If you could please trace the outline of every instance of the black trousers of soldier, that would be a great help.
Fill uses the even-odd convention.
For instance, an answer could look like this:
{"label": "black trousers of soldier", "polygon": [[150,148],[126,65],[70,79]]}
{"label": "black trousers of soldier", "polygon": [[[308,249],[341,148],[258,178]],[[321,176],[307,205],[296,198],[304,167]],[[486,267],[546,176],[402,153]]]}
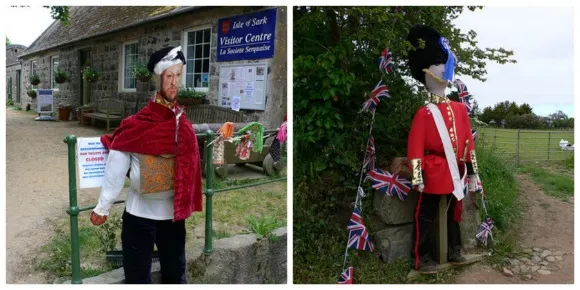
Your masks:
{"label": "black trousers of soldier", "polygon": [[[415,266],[417,269],[419,260],[430,259],[434,259],[435,255],[436,242],[435,237],[435,220],[442,194],[438,194],[420,193],[417,203],[415,214],[415,229],[413,232],[413,253],[415,257]],[[448,247],[450,253],[454,250],[459,250],[461,247],[461,238],[459,224],[454,219],[454,206],[456,198],[451,194],[447,194],[447,202],[452,198],[447,214]]]}
{"label": "black trousers of soldier", "polygon": [[178,221],[166,220],[160,221],[143,218],[132,215],[125,211],[123,215],[122,235],[123,259],[123,264],[125,275],[125,282],[128,284],[152,284],[151,270],[153,253],[155,244],[158,248],[161,270],[161,275],[162,283],[167,284],[187,284],[186,275],[185,238],[186,238],[185,221]]}

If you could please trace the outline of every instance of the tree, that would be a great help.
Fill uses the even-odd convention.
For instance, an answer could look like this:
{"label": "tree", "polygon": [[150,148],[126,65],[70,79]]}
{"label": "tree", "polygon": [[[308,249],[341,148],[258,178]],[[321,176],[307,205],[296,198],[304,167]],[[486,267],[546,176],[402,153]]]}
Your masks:
{"label": "tree", "polygon": [[11,43],[8,37],[6,35],[6,46],[9,46]]}
{"label": "tree", "polygon": [[519,108],[520,113],[523,114],[532,114],[533,112],[531,106],[526,103],[523,103]]}
{"label": "tree", "polygon": [[69,6],[44,6],[45,8],[49,8],[51,11],[51,17],[56,20],[60,20],[65,26],[70,25],[70,21]]}

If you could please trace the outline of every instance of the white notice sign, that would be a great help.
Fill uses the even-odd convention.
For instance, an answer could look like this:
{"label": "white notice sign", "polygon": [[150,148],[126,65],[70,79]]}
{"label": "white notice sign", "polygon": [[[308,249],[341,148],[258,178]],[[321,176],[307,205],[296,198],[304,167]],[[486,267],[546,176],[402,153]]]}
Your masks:
{"label": "white notice sign", "polygon": [[108,152],[101,143],[100,137],[91,137],[87,138],[78,138],[77,150],[78,166],[80,182],[80,188],[90,188],[101,187],[103,182],[106,160],[107,162]]}

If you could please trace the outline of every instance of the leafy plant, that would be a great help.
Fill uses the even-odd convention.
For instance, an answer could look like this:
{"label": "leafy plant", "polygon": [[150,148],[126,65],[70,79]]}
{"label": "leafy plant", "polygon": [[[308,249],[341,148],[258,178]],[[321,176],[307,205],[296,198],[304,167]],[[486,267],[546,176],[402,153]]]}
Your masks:
{"label": "leafy plant", "polygon": [[86,66],[82,71],[82,78],[87,81],[91,83],[93,83],[97,81],[100,76],[100,74],[92,67],[90,66]]}
{"label": "leafy plant", "polygon": [[29,76],[29,80],[32,85],[38,85],[40,82],[40,78],[37,74],[33,74]]}
{"label": "leafy plant", "polygon": [[180,87],[177,96],[180,99],[188,99],[203,98],[207,95],[205,93],[199,92],[194,89],[185,87]]}
{"label": "leafy plant", "polygon": [[153,75],[148,69],[146,65],[145,65],[141,62],[137,62],[132,72],[133,76],[142,82],[148,82],[152,79]]}
{"label": "leafy plant", "polygon": [[114,216],[110,216],[108,220],[104,224],[100,226],[101,232],[100,230],[98,234],[101,248],[99,249],[104,253],[115,250],[117,243],[117,233],[121,227],[122,223],[122,218],[116,215]]}
{"label": "leafy plant", "polygon": [[267,237],[273,240],[277,238],[272,235],[272,231],[277,228],[283,225],[283,223],[275,218],[267,216],[263,216],[259,218],[253,215],[248,215],[250,216],[246,216],[246,219],[250,225],[252,231],[258,235],[262,238]]}
{"label": "leafy plant", "polygon": [[54,74],[55,82],[61,84],[67,81],[68,79],[68,75],[63,71],[59,68],[58,67],[56,72],[54,72]]}
{"label": "leafy plant", "polygon": [[34,98],[33,99],[37,97],[37,93],[36,90],[35,90],[31,88],[27,90],[27,94],[30,98]]}
{"label": "leafy plant", "polygon": [[8,99],[6,100],[6,104],[7,108],[9,106],[13,106],[14,104],[13,100],[12,99]]}

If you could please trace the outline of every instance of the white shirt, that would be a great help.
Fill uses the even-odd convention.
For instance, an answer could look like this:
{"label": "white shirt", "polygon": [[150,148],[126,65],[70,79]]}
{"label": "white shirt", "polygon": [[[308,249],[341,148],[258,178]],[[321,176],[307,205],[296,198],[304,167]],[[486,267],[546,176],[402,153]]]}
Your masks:
{"label": "white shirt", "polygon": [[136,154],[114,150],[110,150],[105,168],[104,179],[98,204],[93,211],[100,216],[109,215],[109,210],[120,194],[124,186],[126,174],[130,167],[130,187],[125,203],[127,212],[136,216],[156,220],[172,220],[174,216],[174,192],[173,190],[156,193],[141,194],[140,189],[140,167],[139,160]]}

